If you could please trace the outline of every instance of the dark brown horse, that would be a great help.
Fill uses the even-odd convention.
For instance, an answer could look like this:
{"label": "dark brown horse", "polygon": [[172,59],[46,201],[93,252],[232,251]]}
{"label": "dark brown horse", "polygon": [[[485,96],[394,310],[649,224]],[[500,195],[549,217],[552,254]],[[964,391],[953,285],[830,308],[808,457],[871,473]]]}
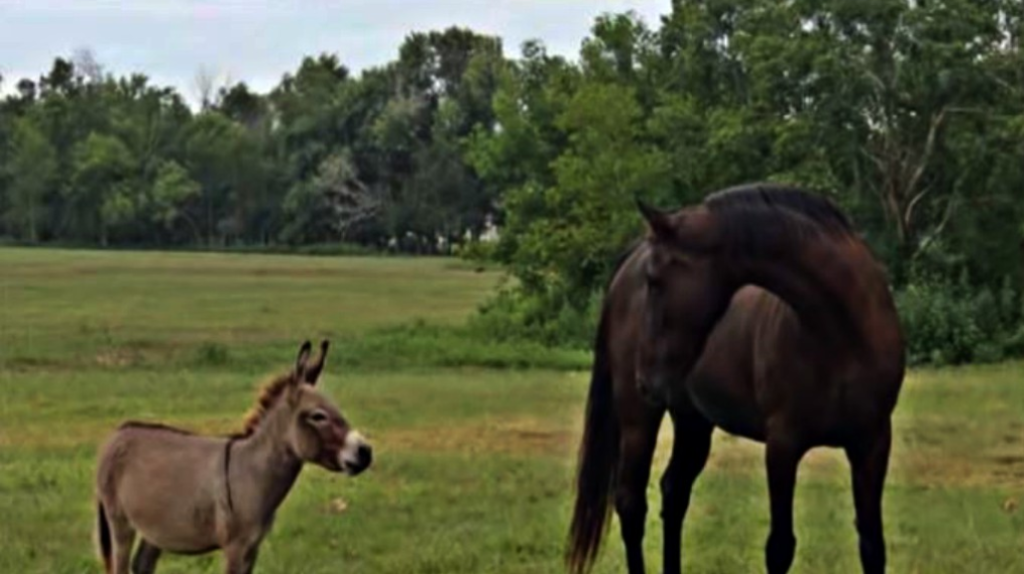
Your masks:
{"label": "dark brown horse", "polygon": [[671,459],[662,480],[665,573],[681,572],[681,533],[693,483],[702,470],[709,453],[713,428],[766,443],[765,458],[770,498],[771,526],[765,550],[768,574],[788,572],[796,549],[791,508],[798,464],[808,449],[821,445],[844,448],[851,466],[861,561],[865,574],[885,572],[882,497],[891,441],[890,419],[904,377],[904,342],[894,303],[881,267],[838,209],[826,200],[795,189],[771,185],[752,185],[716,192],[699,205],[668,215],[640,205],[650,230],[647,239],[625,256],[610,284],[600,320],[577,479],[577,494],[567,559],[572,572],[587,572],[597,554],[612,500],[618,513],[630,574],[644,573],[642,543],[647,505],[645,494],[659,426],[667,409],[675,428]]}

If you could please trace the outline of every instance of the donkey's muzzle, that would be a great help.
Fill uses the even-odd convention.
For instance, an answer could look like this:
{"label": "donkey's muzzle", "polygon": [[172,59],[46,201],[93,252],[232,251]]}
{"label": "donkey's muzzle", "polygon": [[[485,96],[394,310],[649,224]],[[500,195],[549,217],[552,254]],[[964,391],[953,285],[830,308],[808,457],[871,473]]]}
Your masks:
{"label": "donkey's muzzle", "polygon": [[342,470],[352,476],[358,475],[369,467],[372,462],[372,448],[358,432],[353,431],[349,433],[345,440],[345,444],[340,454],[340,461]]}
{"label": "donkey's muzzle", "polygon": [[349,469],[350,475],[355,476],[368,468],[372,463],[373,456],[372,453],[372,447],[367,444],[363,444],[358,447],[355,463],[351,464]]}

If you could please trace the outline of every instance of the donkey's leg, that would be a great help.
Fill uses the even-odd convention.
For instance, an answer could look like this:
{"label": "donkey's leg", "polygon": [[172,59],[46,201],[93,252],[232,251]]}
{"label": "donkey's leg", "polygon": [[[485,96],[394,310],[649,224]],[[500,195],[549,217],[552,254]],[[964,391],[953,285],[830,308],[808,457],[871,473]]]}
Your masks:
{"label": "donkey's leg", "polygon": [[130,574],[131,551],[135,538],[135,530],[125,516],[119,515],[112,516],[108,513],[108,518],[110,518],[111,534],[113,550],[113,574]]}
{"label": "donkey's leg", "polygon": [[655,418],[636,420],[636,424],[625,425],[621,428],[620,457],[615,498],[616,510],[619,516],[621,528],[621,534],[625,548],[629,574],[645,574],[642,544],[644,533],[647,507],[646,492],[662,414],[658,414]]}
{"label": "donkey's leg", "polygon": [[882,507],[882,499],[891,443],[891,429],[887,420],[883,429],[862,444],[855,445],[846,449],[851,466],[857,529],[859,536],[859,545],[862,567],[864,574],[881,574],[885,572],[886,554],[883,530]]}
{"label": "donkey's leg", "polygon": [[226,560],[225,569],[226,574],[251,574],[257,559],[259,544],[244,544],[234,543],[228,545],[225,549],[225,556]]}
{"label": "donkey's leg", "polygon": [[161,554],[161,549],[155,546],[144,539],[142,539],[136,552],[132,565],[132,570],[133,574],[153,574],[156,568],[156,564]]}
{"label": "donkey's leg", "polygon": [[777,433],[784,436],[774,436],[770,433],[766,444],[766,462],[770,500],[771,518],[770,532],[766,545],[766,563],[768,574],[785,574],[789,569],[793,561],[796,544],[796,540],[793,530],[793,503],[797,468],[806,448],[797,444],[782,433]]}
{"label": "donkey's leg", "polygon": [[663,530],[664,534],[663,551],[663,570],[665,574],[681,574],[681,537],[684,519],[688,509],[693,483],[703,470],[710,451],[713,426],[697,413],[687,413],[673,417],[674,434],[672,455],[668,466],[661,480]]}

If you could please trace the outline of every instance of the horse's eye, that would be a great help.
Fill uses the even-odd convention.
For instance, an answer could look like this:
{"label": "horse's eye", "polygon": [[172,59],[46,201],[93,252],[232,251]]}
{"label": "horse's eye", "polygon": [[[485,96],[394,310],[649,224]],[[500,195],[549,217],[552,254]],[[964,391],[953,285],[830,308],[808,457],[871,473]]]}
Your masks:
{"label": "horse's eye", "polygon": [[319,424],[326,422],[328,418],[327,414],[322,411],[315,411],[308,416],[309,420],[314,423]]}
{"label": "horse's eye", "polygon": [[661,276],[657,274],[647,274],[647,285],[649,289],[654,290],[659,290],[662,286],[663,280]]}

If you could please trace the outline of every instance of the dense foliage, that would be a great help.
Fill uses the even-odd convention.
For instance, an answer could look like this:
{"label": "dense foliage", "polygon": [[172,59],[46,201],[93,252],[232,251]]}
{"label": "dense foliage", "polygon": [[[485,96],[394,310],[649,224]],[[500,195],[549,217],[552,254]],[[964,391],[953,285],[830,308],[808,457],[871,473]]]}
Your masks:
{"label": "dense foliage", "polygon": [[661,23],[645,23],[628,14],[599,17],[575,62],[550,55],[539,42],[526,43],[517,58],[507,58],[498,39],[459,29],[409,35],[393,63],[354,76],[331,54],[307,58],[269,94],[255,94],[242,83],[204,91],[202,109],[193,112],[174,90],[152,86],[144,76],[112,78],[86,53],[60,60],[38,81],[23,79],[0,105],[0,236],[22,242],[178,246],[296,246],[343,242],[423,252],[483,233],[492,218],[502,226],[498,244],[468,251],[501,261],[516,279],[475,318],[479,329],[505,337],[528,337],[554,343],[588,341],[597,300],[616,256],[641,229],[632,201],[638,195],[670,207],[699,201],[710,190],[753,180],[788,181],[828,194],[848,211],[887,266],[896,287],[914,361],[953,362],[993,359],[1021,351],[1024,273],[1024,6],[1017,0],[676,0]]}
{"label": "dense foliage", "polygon": [[547,336],[553,341],[578,339],[576,330],[562,328],[592,318],[594,300],[618,254],[640,228],[631,203],[637,194],[670,206],[698,202],[708,191],[755,179],[792,182],[828,195],[842,205],[886,264],[900,303],[913,362],[956,362],[997,359],[1021,351],[1024,272],[1024,78],[1024,5],[1016,1],[795,0],[791,2],[678,0],[657,31],[626,15],[600,18],[583,48],[578,66],[530,48],[510,66],[494,99],[500,130],[481,140],[470,160],[487,181],[499,181],[504,188],[506,226],[497,253],[521,281],[484,311],[484,320],[492,326],[506,321],[527,336]]}
{"label": "dense foliage", "polygon": [[21,79],[0,107],[0,236],[27,243],[46,242],[96,245],[239,246],[343,242],[382,246],[394,237],[394,247],[412,251],[435,250],[438,243],[481,233],[496,198],[462,159],[466,138],[476,129],[491,131],[494,121],[490,104],[503,58],[499,40],[454,27],[446,31],[409,35],[392,64],[353,76],[334,55],[307,57],[268,94],[255,94],[243,83],[218,87],[210,76],[200,76],[202,109],[192,110],[176,90],[153,86],[143,74],[120,79],[105,73],[87,50],[55,61],[50,71],[37,80]]}

